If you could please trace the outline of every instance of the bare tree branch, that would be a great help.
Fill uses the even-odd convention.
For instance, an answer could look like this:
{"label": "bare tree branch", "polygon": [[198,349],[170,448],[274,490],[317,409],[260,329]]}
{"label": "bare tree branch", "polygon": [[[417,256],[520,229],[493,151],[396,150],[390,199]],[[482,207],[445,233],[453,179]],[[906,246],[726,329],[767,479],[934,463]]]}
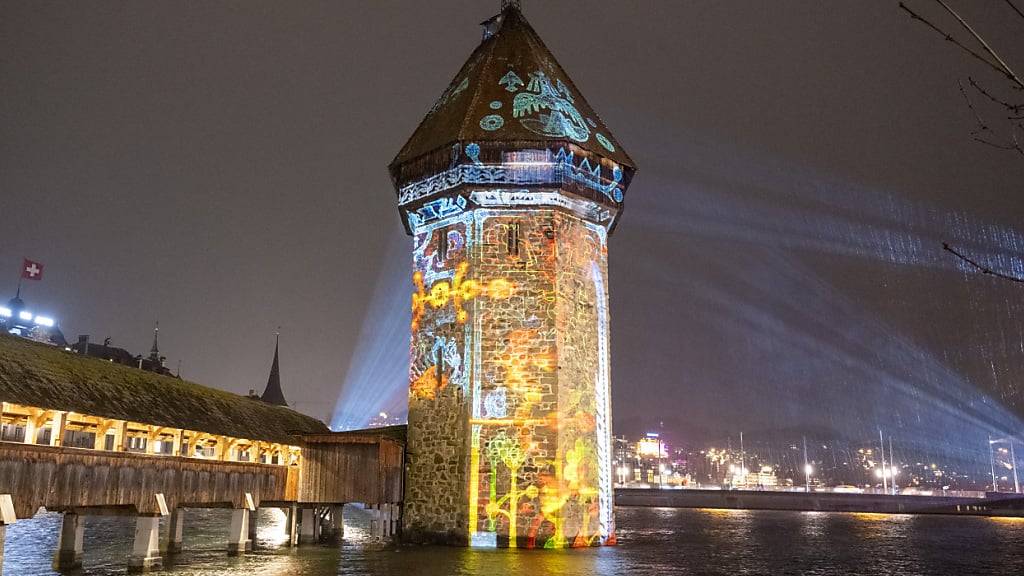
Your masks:
{"label": "bare tree branch", "polygon": [[[1019,96],[1013,96],[1011,100],[998,95],[998,91],[989,90],[972,77],[968,77],[969,85],[988,101],[1007,111],[1006,121],[1009,125],[1004,134],[998,134],[983,116],[982,108],[978,107],[962,82],[958,80],[958,87],[976,123],[976,127],[971,133],[972,140],[987,146],[1004,151],[1015,151],[1024,157],[1024,147],[1018,137],[1024,133],[1024,102],[1013,103]],[[967,54],[991,68],[1009,81],[1003,89],[1008,88],[1015,93],[1024,92],[1024,82],[1009,66],[978,32],[944,0],[932,0],[958,22],[961,28],[974,39],[974,43],[961,41],[909,7],[903,1],[899,2],[899,7],[913,19],[919,21]],[[1011,0],[1004,0],[1014,13],[1023,18],[1024,14]],[[981,46],[981,51],[967,45],[975,43]]]}
{"label": "bare tree branch", "polygon": [[985,123],[976,110],[972,102],[963,86],[962,82],[958,79],[957,83],[960,91],[969,109],[974,116],[978,125],[978,130],[971,134],[989,131],[989,127]]}
{"label": "bare tree branch", "polygon": [[990,56],[998,62],[998,67],[1013,83],[1024,89],[1024,83],[1009,67],[1006,63],[968,23],[943,0],[933,0],[940,5],[956,19],[964,29],[968,31]]}
{"label": "bare tree branch", "polygon": [[969,82],[972,87],[985,96],[992,102],[1004,107],[1012,113],[1016,114],[1024,110],[1024,104],[1011,104],[993,95],[985,89],[972,77],[968,77]]}
{"label": "bare tree branch", "polygon": [[1008,4],[1011,9],[1017,13],[1017,15],[1024,19],[1024,12],[1023,12],[1010,0],[1005,0],[1006,4]]}
{"label": "bare tree branch", "polygon": [[971,267],[986,275],[990,275],[995,277],[1021,283],[1024,283],[1024,278],[1019,277],[995,271],[975,261],[953,248],[947,243],[943,243],[943,249],[951,253],[962,261],[966,263]]}
{"label": "bare tree branch", "polygon": [[977,52],[969,48],[954,37],[915,12],[902,2],[900,2],[899,7],[910,15],[912,19],[919,21],[939,34],[947,41],[952,43],[966,53],[990,67],[1001,75],[1005,75],[1005,71],[1001,69],[998,65],[992,62]]}

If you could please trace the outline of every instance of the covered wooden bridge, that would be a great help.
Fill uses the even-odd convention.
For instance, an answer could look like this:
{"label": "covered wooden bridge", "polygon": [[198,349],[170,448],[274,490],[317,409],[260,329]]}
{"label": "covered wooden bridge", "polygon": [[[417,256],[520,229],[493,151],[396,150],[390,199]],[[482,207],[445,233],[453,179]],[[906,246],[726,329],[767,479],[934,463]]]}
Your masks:
{"label": "covered wooden bridge", "polygon": [[[284,407],[94,358],[83,357],[58,348],[0,334],[0,568],[4,527],[19,518],[32,517],[40,507],[65,514],[53,566],[60,570],[79,567],[83,551],[83,514],[116,514],[137,516],[136,538],[128,566],[140,572],[159,566],[161,546],[169,553],[181,548],[184,532],[182,507],[220,507],[232,509],[228,553],[238,554],[252,548],[257,507],[280,507],[288,510],[292,544],[340,533],[341,504],[358,501],[380,509],[379,533],[384,536],[394,524],[387,521],[400,502],[404,431],[332,434],[324,423]],[[168,516],[165,542],[160,542],[159,519]]]}

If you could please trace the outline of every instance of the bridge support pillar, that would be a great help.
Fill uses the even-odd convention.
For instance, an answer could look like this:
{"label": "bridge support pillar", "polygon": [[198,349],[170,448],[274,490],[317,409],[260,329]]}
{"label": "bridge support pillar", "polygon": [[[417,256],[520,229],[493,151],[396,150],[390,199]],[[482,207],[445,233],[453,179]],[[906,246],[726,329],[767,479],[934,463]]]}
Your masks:
{"label": "bridge support pillar", "polygon": [[370,526],[369,533],[372,539],[382,539],[382,510],[380,504],[370,505],[365,506],[370,515]]}
{"label": "bridge support pillar", "polygon": [[387,513],[387,504],[383,503],[376,505],[377,517],[377,523],[375,535],[378,539],[383,540],[387,538],[387,528],[389,524]]}
{"label": "bridge support pillar", "polygon": [[16,522],[17,519],[14,510],[12,498],[10,494],[0,494],[0,574],[3,574],[3,566],[5,543],[6,531],[7,525]]}
{"label": "bridge support pillar", "polygon": [[230,529],[228,541],[228,555],[233,556],[241,555],[251,549],[251,542],[249,538],[249,519],[250,511],[246,508],[233,510],[230,525]]}
{"label": "bridge support pillar", "polygon": [[75,513],[69,512],[63,514],[62,523],[57,546],[52,565],[55,571],[68,571],[81,568],[84,548],[84,517]]}
{"label": "bridge support pillar", "polygon": [[344,532],[343,523],[343,505],[338,505],[329,507],[329,512],[324,533],[325,538],[334,541],[340,541],[343,537]]}
{"label": "bridge support pillar", "polygon": [[184,510],[179,508],[175,508],[170,514],[168,521],[168,532],[164,550],[169,554],[177,553],[182,551],[183,545]]}
{"label": "bridge support pillar", "polygon": [[129,562],[128,570],[135,573],[146,572],[159,569],[162,564],[159,547],[159,517],[153,516],[139,516],[137,520],[133,550]]}
{"label": "bridge support pillar", "polygon": [[249,511],[248,516],[248,533],[249,545],[247,549],[248,551],[255,550],[257,546],[257,540],[258,520],[259,508]]}
{"label": "bridge support pillar", "polygon": [[299,521],[299,510],[296,504],[292,504],[287,511],[287,521],[286,528],[288,532],[289,538],[288,542],[289,546],[297,546],[299,542],[299,535],[298,531]]}
{"label": "bridge support pillar", "polygon": [[318,520],[315,508],[301,508],[301,518],[299,540],[299,544],[305,544],[316,543],[318,540]]}
{"label": "bridge support pillar", "polygon": [[393,539],[396,535],[400,517],[400,505],[396,503],[390,503],[389,506],[389,516],[388,514],[389,522],[388,531],[389,537]]}

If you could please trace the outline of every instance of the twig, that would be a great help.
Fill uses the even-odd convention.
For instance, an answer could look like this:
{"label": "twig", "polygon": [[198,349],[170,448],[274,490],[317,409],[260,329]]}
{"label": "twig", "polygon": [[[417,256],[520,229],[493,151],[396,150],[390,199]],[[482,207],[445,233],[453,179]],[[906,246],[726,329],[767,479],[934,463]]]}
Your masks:
{"label": "twig", "polygon": [[1012,10],[1016,12],[1019,17],[1024,18],[1024,12],[1022,12],[1016,5],[1015,6],[1011,0],[1005,0],[1006,4],[1008,4]]}
{"label": "twig", "polygon": [[943,249],[951,253],[964,262],[984,274],[1020,283],[1024,283],[1024,278],[1020,278],[1015,276],[995,271],[987,267],[982,265],[954,249],[949,244],[944,242]]}
{"label": "twig", "polygon": [[956,19],[964,29],[968,31],[990,56],[992,56],[998,63],[1002,73],[1015,84],[1024,88],[1024,83],[1009,67],[1006,63],[970,25],[943,0],[933,0],[940,5]]}
{"label": "twig", "polygon": [[1012,113],[1017,113],[1024,110],[1024,104],[1011,104],[996,97],[986,90],[976,81],[972,77],[968,77],[970,85],[983,95],[993,102],[1008,109]]}
{"label": "twig", "polygon": [[962,82],[958,79],[958,87],[968,107],[976,119],[978,126],[978,130],[974,133],[984,132],[989,130],[988,126],[984,122],[981,117],[977,112],[972,102],[963,86]]}
{"label": "twig", "polygon": [[1016,146],[1009,144],[1002,144],[976,136],[972,139],[975,141],[989,146],[995,148],[1002,150],[1009,151],[1015,150]]}
{"label": "twig", "polygon": [[1000,74],[1005,76],[1005,71],[995,64],[977,52],[969,48],[955,38],[912,10],[901,1],[898,6],[909,14],[912,19],[919,21],[939,34],[944,37],[947,41],[952,43],[971,56],[987,65]]}

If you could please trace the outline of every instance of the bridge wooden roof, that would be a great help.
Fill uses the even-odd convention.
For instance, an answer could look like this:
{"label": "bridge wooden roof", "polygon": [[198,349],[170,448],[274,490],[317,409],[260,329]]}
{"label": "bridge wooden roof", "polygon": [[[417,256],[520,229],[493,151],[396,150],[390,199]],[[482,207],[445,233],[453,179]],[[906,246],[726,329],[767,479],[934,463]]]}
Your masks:
{"label": "bridge wooden roof", "polygon": [[95,358],[81,356],[58,348],[7,335],[0,335],[0,401],[56,410],[69,411],[101,417],[190,430],[238,438],[297,444],[297,435],[328,432],[327,426],[318,420],[292,410],[180,379],[159,375]]}

